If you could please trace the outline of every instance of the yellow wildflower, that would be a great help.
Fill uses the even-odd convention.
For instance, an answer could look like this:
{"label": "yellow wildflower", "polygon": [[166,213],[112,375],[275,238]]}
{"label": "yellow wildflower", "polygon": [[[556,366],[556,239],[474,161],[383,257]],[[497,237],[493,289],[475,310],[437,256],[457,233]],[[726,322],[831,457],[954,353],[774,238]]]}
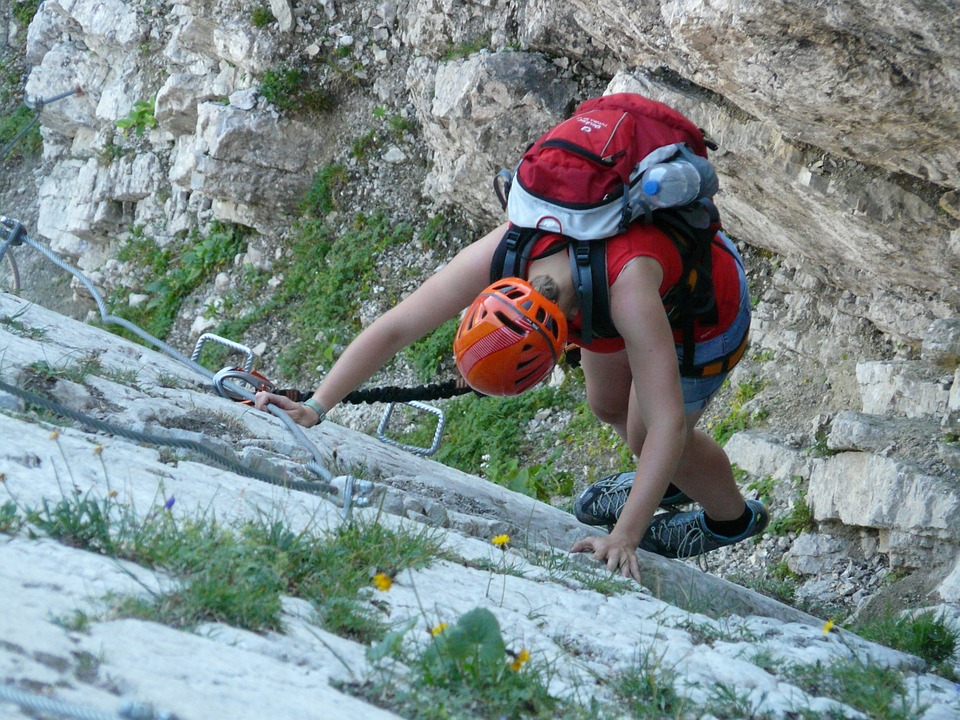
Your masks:
{"label": "yellow wildflower", "polygon": [[491,540],[492,544],[499,548],[503,549],[510,541],[510,538],[508,534],[502,534],[494,536]]}
{"label": "yellow wildflower", "polygon": [[385,592],[391,589],[393,583],[392,579],[386,573],[377,573],[373,578],[373,583],[378,590]]}
{"label": "yellow wildflower", "polygon": [[59,439],[60,433],[59,429],[55,429],[50,433],[49,438],[50,440],[54,440],[55,441]]}
{"label": "yellow wildflower", "polygon": [[530,658],[530,653],[528,649],[522,648],[510,665],[511,670],[518,672],[526,662],[528,662]]}
{"label": "yellow wildflower", "polygon": [[828,620],[824,625],[821,633],[825,636],[834,631],[835,627],[835,624],[833,620]]}
{"label": "yellow wildflower", "polygon": [[445,622],[441,622],[433,627],[430,631],[431,635],[435,637],[441,634],[449,625]]}
{"label": "yellow wildflower", "polygon": [[105,447],[102,445],[98,445],[93,448],[93,454],[96,455],[100,455]]}
{"label": "yellow wildflower", "polygon": [[110,490],[108,493],[108,498],[114,498],[118,496],[118,491],[116,490]]}

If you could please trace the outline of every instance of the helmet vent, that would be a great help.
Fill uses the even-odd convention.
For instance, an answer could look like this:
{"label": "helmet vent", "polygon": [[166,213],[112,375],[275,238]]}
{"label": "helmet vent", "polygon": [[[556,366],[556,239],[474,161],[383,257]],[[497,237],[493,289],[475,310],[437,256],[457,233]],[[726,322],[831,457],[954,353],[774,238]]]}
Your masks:
{"label": "helmet vent", "polygon": [[503,326],[509,329],[518,335],[523,336],[527,334],[527,330],[521,326],[514,320],[502,312],[498,311],[494,313]]}

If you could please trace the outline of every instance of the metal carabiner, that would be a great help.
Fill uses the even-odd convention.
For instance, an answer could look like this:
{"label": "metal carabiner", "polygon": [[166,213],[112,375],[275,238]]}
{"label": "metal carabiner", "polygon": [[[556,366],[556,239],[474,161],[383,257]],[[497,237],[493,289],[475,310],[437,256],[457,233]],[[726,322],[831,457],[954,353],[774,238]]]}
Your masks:
{"label": "metal carabiner", "polygon": [[247,402],[248,398],[230,389],[224,382],[229,381],[239,381],[250,388],[249,392],[254,393],[263,390],[272,392],[276,389],[273,383],[258,373],[245,371],[241,369],[227,366],[214,375],[212,382],[214,387],[221,396],[237,402]]}

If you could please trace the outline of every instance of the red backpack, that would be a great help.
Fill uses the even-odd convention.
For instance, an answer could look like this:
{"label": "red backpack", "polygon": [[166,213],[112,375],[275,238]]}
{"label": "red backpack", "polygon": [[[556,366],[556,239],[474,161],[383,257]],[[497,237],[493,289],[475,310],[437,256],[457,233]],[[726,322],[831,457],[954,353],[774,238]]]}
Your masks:
{"label": "red backpack", "polygon": [[499,182],[495,187],[512,223],[581,240],[611,237],[641,216],[650,219],[654,210],[683,207],[715,195],[718,177],[707,159],[707,148],[701,131],[686,117],[666,105],[635,94],[621,93],[588,100],[580,105],[571,117],[541,136],[526,150],[512,177],[505,171],[498,177],[507,180],[502,191]]}
{"label": "red backpack", "polygon": [[[593,336],[610,337],[617,334],[609,318],[604,243],[598,242],[624,231],[631,222],[653,222],[670,236],[684,260],[684,275],[670,299],[674,326],[692,329],[694,315],[704,321],[716,313],[709,273],[710,245],[720,225],[719,215],[711,199],[718,189],[718,178],[707,158],[707,146],[702,131],[682,114],[662,103],[635,94],[621,93],[591,99],[578,106],[571,117],[542,135],[526,150],[514,172],[500,171],[493,185],[511,224],[495,256],[490,277],[524,276],[533,242],[545,232],[564,235],[573,247],[571,257],[581,308],[583,343],[589,343]],[[693,358],[693,351],[685,353],[685,358]]]}

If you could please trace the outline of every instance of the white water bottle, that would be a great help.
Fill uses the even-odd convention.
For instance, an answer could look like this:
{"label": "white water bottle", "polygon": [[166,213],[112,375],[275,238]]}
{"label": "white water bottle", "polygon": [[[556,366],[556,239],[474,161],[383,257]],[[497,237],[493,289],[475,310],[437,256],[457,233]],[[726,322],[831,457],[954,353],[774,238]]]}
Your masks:
{"label": "white water bottle", "polygon": [[651,208],[681,207],[702,198],[710,198],[717,192],[719,183],[716,173],[709,161],[683,148],[679,156],[667,162],[656,163],[645,170],[641,178],[641,188]]}
{"label": "white water bottle", "polygon": [[696,168],[684,159],[678,159],[670,162],[656,164],[646,170],[642,177],[642,189],[652,208],[679,207],[691,203],[699,197],[701,188],[700,175]]}

